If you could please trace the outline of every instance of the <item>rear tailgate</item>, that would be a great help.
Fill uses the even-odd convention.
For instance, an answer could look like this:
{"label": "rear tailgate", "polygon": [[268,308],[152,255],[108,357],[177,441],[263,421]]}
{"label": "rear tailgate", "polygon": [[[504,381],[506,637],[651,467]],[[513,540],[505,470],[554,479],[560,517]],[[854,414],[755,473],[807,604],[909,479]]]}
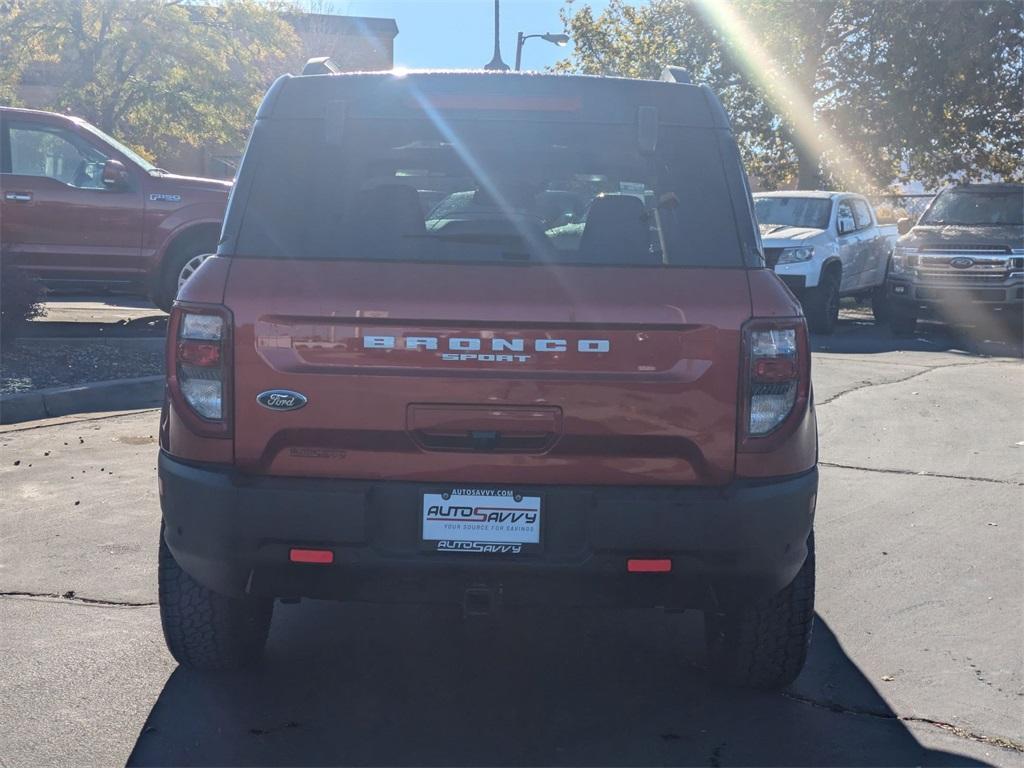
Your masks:
{"label": "rear tailgate", "polygon": [[[741,269],[502,266],[234,258],[225,298],[235,320],[235,463],[246,472],[276,475],[478,483],[664,485],[714,485],[728,483],[734,472],[740,328],[751,314],[747,274]],[[273,410],[257,403],[259,394],[276,389],[298,391],[309,400],[300,410]],[[296,306],[311,314],[295,316]]]}

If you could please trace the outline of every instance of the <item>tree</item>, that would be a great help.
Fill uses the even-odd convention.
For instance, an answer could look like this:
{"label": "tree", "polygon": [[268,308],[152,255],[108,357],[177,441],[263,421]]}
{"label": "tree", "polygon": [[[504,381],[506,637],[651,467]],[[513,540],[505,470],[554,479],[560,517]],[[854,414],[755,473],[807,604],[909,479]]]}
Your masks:
{"label": "tree", "polygon": [[263,92],[299,45],[292,27],[281,16],[287,6],[254,0],[235,0],[199,5],[187,4],[178,0],[0,0],[0,63],[0,98],[17,104],[17,82],[34,68],[44,67],[53,86],[46,108],[78,115],[152,156],[176,144],[242,144]]}
{"label": "tree", "polygon": [[664,64],[682,65],[720,94],[731,116],[748,169],[767,187],[795,184],[801,188],[832,185],[870,189],[913,178],[933,186],[952,176],[1022,178],[1022,128],[1020,115],[1024,106],[1024,19],[1019,5],[1011,0],[905,0],[898,4],[883,0],[652,0],[636,7],[625,0],[612,0],[601,14],[567,0],[562,19],[576,46],[573,57],[557,64],[558,70],[655,78]]}

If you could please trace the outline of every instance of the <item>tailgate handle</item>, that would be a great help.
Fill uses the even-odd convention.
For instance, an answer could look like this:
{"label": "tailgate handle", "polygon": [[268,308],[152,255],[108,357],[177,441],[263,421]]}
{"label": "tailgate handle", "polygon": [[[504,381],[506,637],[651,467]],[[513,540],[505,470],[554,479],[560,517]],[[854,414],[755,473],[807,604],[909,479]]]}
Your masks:
{"label": "tailgate handle", "polygon": [[561,408],[531,408],[511,407],[410,405],[407,414],[407,429],[419,446],[430,451],[502,452],[543,452],[551,448],[561,433]]}

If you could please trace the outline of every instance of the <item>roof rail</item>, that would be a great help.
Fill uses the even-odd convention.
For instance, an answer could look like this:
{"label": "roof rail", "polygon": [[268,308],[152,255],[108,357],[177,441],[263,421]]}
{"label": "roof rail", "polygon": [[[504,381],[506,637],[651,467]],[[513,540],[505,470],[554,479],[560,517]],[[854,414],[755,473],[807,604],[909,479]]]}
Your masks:
{"label": "roof rail", "polygon": [[302,75],[312,75],[337,74],[341,72],[340,67],[328,56],[309,58],[301,72]]}
{"label": "roof rail", "polygon": [[692,76],[686,69],[676,66],[667,66],[663,68],[661,76],[662,81],[684,84],[693,84]]}

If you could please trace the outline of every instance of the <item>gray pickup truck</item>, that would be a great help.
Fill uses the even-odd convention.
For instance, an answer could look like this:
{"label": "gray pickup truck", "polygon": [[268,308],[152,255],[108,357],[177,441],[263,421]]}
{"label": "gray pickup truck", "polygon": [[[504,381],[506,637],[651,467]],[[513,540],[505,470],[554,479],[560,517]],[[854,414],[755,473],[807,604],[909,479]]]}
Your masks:
{"label": "gray pickup truck", "polygon": [[915,330],[918,318],[926,316],[956,325],[984,326],[996,318],[1019,332],[1024,316],[1024,184],[993,183],[950,186],[936,196],[914,226],[906,219],[899,223],[901,234],[892,259],[887,281],[887,293],[891,309],[890,324],[895,335],[911,335]]}

